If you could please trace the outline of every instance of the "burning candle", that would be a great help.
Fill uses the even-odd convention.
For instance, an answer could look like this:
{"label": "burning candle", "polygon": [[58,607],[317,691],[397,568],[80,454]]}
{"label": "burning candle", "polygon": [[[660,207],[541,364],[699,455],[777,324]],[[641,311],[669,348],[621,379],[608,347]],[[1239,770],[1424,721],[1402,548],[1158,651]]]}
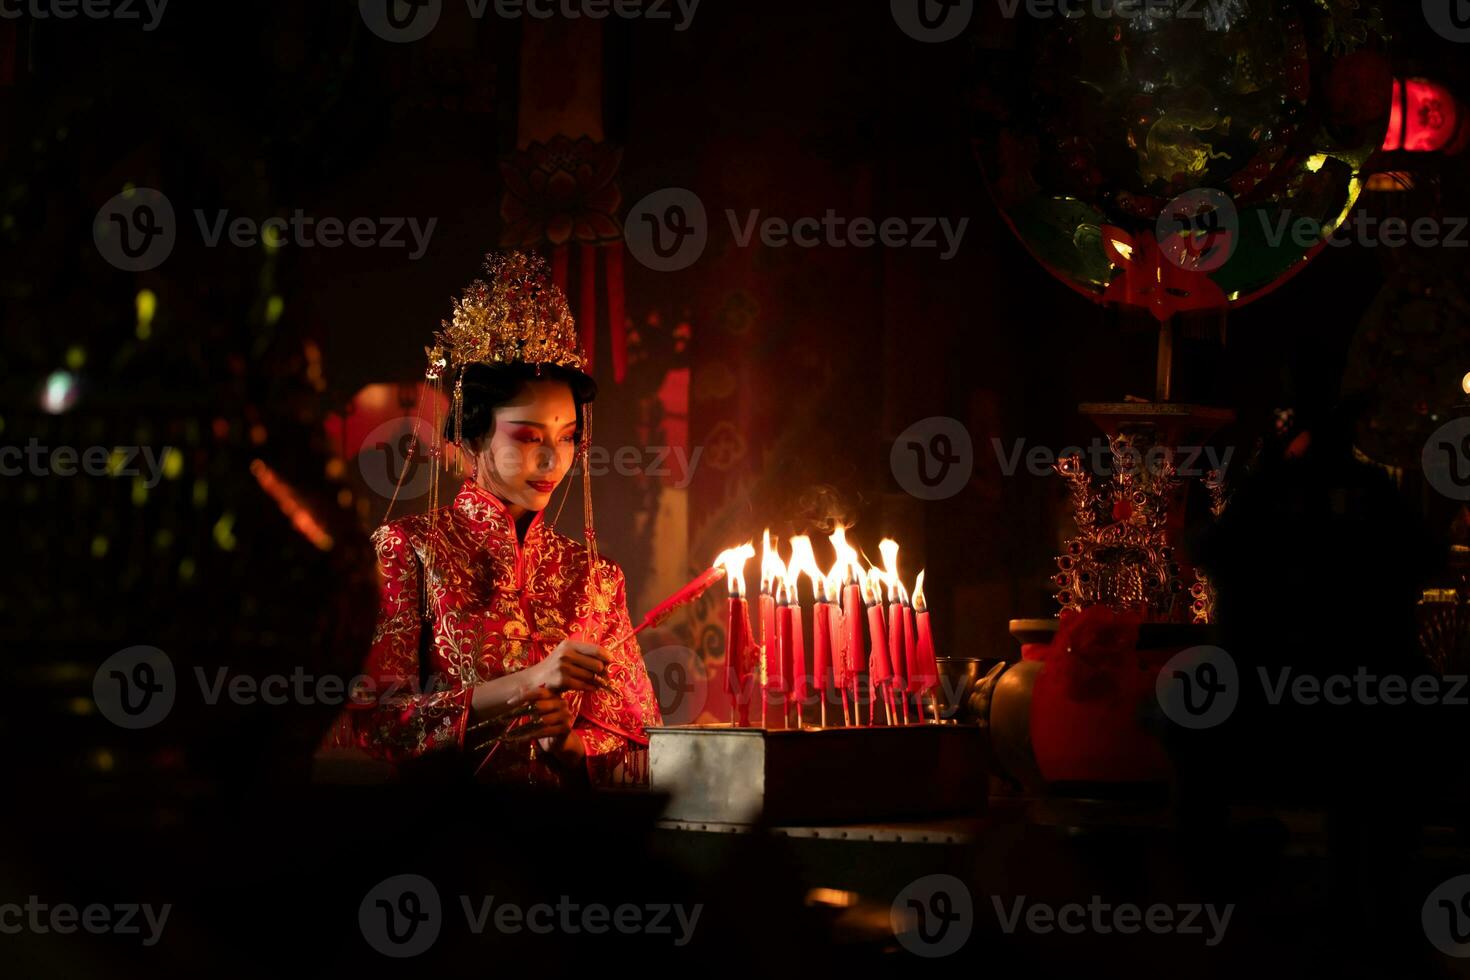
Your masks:
{"label": "burning candle", "polygon": [[788,585],[787,594],[789,605],[790,648],[787,657],[787,666],[791,675],[790,682],[791,700],[797,728],[801,723],[801,708],[808,695],[808,679],[806,667],[804,636],[804,617],[800,600],[799,578],[793,578]]}
{"label": "burning candle", "polygon": [[[861,708],[859,694],[864,664],[863,659],[864,644],[863,639],[863,627],[865,609],[861,596],[861,586],[855,576],[846,580],[843,608],[845,631],[845,641],[854,695],[854,710],[857,724],[861,725]],[[871,714],[874,709],[870,693],[869,712],[871,725]]]}
{"label": "burning candle", "polygon": [[831,651],[831,661],[835,685],[840,693],[843,709],[844,726],[852,724],[848,703],[848,689],[853,686],[853,669],[848,656],[845,626],[841,604],[842,576],[840,570],[834,566],[824,581],[824,593],[828,600],[828,635]]}
{"label": "burning candle", "polygon": [[862,626],[864,611],[858,579],[862,574],[856,551],[846,543],[845,528],[838,526],[830,537],[836,554],[837,565],[833,574],[841,568],[841,601],[842,643],[844,655],[844,673],[853,695],[853,723],[862,725],[859,692],[862,664]]}
{"label": "burning candle", "polygon": [[777,578],[784,574],[784,565],[771,547],[770,530],[766,529],[763,534],[761,574],[760,619],[761,631],[760,640],[763,668],[761,681],[763,725],[769,696],[770,666],[779,663],[776,659],[776,607],[774,594]]}
{"label": "burning candle", "polygon": [[831,613],[822,576],[812,578],[814,597],[813,633],[814,642],[813,659],[814,685],[820,696],[820,726],[827,727],[826,716],[828,681],[831,657]]}
{"label": "burning candle", "polygon": [[889,724],[897,724],[897,719],[892,694],[893,671],[887,647],[887,629],[884,621],[881,573],[875,569],[862,577],[862,599],[866,610],[871,646],[869,662],[869,677],[870,695],[876,699],[878,692],[882,691],[887,703]]}
{"label": "burning candle", "polygon": [[791,537],[791,558],[787,568],[788,599],[792,608],[792,628],[793,652],[791,656],[793,675],[792,693],[798,725],[800,725],[802,707],[809,697],[811,688],[806,664],[805,647],[805,617],[801,603],[800,588],[801,578],[805,575],[815,583],[820,576],[810,538],[805,535]]}
{"label": "burning candle", "polygon": [[780,701],[782,708],[782,728],[787,727],[789,720],[787,705],[794,686],[793,675],[794,648],[793,633],[792,608],[786,582],[782,579],[777,581],[775,598],[776,608],[775,676],[771,687],[781,694]]}
{"label": "burning candle", "polygon": [[897,596],[891,591],[887,611],[888,627],[887,646],[894,671],[892,687],[901,705],[900,713],[904,724],[909,724],[907,667],[903,650],[903,621],[901,604],[897,600]]}
{"label": "burning candle", "polygon": [[887,647],[892,665],[894,677],[891,689],[897,696],[901,706],[901,715],[905,724],[909,723],[908,696],[908,672],[903,643],[903,619],[899,593],[900,583],[898,573],[897,556],[899,545],[893,539],[885,538],[878,544],[884,567],[884,577],[888,592],[887,622],[888,626]]}
{"label": "burning candle", "polygon": [[[917,628],[917,659],[921,678],[926,679],[928,687],[932,688],[938,681],[937,659],[933,642],[926,597],[923,590],[925,573],[921,571],[917,578],[915,589],[912,599]],[[938,708],[936,700],[934,711],[936,723],[938,720]]]}
{"label": "burning candle", "polygon": [[765,646],[760,646],[759,651],[759,688],[761,692],[761,724],[762,728],[766,727],[767,721],[767,702],[766,693],[769,678],[768,671],[768,660]]}
{"label": "burning candle", "polygon": [[750,653],[752,645],[750,633],[748,606],[745,597],[745,562],[755,554],[753,545],[748,542],[743,546],[723,552],[714,563],[726,569],[728,593],[726,688],[732,704],[732,724],[747,728],[750,723],[751,684],[754,667]]}
{"label": "burning candle", "polygon": [[925,679],[919,665],[916,634],[915,612],[906,589],[900,584],[900,593],[904,626],[904,648],[909,680],[909,692],[914,695],[920,723],[924,722],[923,703],[923,694],[937,679]]}

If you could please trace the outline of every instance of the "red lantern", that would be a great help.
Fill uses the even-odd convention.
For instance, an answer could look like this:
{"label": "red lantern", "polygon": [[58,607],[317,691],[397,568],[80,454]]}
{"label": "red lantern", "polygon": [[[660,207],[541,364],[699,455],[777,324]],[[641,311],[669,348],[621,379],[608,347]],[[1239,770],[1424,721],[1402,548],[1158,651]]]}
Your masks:
{"label": "red lantern", "polygon": [[1389,151],[1459,153],[1470,138],[1470,126],[1466,126],[1465,113],[1451,91],[1441,84],[1421,78],[1394,81],[1389,126],[1382,150]]}

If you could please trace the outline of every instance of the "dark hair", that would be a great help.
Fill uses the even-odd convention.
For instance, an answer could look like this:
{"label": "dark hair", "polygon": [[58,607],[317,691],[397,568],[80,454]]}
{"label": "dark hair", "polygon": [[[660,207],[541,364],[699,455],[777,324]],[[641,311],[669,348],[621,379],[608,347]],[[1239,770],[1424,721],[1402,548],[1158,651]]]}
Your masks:
{"label": "dark hair", "polygon": [[[465,368],[463,379],[462,437],[468,445],[493,430],[495,409],[513,400],[523,389],[527,382],[538,380],[564,381],[569,385],[575,406],[575,436],[580,441],[583,431],[583,406],[596,398],[597,382],[579,370],[548,364],[539,366],[522,363],[506,364],[471,364]],[[445,424],[445,440],[454,439],[454,420],[452,411]]]}

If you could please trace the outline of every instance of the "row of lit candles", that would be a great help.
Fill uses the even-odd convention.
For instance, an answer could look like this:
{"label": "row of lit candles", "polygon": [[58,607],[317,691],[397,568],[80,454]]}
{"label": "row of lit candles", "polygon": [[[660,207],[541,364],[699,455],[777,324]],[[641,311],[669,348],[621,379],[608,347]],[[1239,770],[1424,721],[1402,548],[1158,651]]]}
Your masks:
{"label": "row of lit candles", "polygon": [[[819,694],[822,727],[826,727],[829,680],[841,694],[844,725],[862,725],[860,687],[866,673],[870,708],[867,725],[876,724],[880,705],[886,724],[924,723],[924,696],[938,688],[938,671],[921,570],[911,594],[898,576],[898,542],[886,538],[878,545],[884,567],[864,567],[857,552],[847,541],[844,527],[829,536],[837,558],[828,573],[820,570],[808,535],[790,539],[791,558],[783,563],[766,530],[762,540],[758,643],[751,633],[744,565],[756,554],[753,542],[722,552],[715,563],[727,576],[728,605],[726,689],[734,706],[734,725],[751,726],[751,702],[759,689],[762,727],[768,727],[767,705],[774,700],[782,728],[801,725],[801,707],[815,689]],[[799,586],[803,576],[811,582],[812,672],[808,675],[805,642],[807,614]],[[934,721],[938,721],[938,706],[931,700]]]}

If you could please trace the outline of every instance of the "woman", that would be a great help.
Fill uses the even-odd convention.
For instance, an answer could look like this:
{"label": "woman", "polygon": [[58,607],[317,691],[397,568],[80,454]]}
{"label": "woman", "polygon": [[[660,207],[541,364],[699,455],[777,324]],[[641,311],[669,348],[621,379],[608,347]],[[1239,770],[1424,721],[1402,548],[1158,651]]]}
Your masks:
{"label": "woman", "polygon": [[381,608],[366,674],[374,686],[353,710],[355,737],[367,751],[402,763],[440,752],[465,753],[479,777],[540,783],[641,783],[647,780],[645,727],[661,720],[638,643],[630,638],[623,571],[596,551],[587,483],[587,546],[557,532],[543,514],[579,451],[586,454],[587,410],[597,386],[586,374],[566,301],[537,256],[512,253],[487,257],[488,282],[477,280],[466,290],[430,353],[430,381],[455,378],[453,409],[442,434],[469,460],[471,476],[449,506],[385,524],[374,533],[381,582]]}

